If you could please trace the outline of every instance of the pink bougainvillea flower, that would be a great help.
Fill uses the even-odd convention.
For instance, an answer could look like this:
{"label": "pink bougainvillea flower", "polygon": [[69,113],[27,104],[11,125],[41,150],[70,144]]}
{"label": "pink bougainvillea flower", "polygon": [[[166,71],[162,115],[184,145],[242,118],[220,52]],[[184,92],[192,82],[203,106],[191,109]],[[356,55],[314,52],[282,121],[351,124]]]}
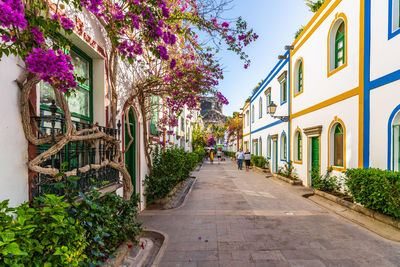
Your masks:
{"label": "pink bougainvillea flower", "polygon": [[220,25],[225,28],[229,28],[229,23],[225,22],[224,22]]}

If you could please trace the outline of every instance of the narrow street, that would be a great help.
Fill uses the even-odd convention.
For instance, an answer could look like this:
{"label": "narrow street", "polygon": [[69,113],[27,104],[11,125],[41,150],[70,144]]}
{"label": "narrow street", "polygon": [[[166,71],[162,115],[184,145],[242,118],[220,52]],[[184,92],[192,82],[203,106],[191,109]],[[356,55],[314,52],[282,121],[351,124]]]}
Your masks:
{"label": "narrow street", "polygon": [[174,210],[145,210],[139,218],[146,229],[159,230],[168,235],[167,246],[159,266],[328,266],[400,266],[400,244],[386,240],[367,230],[328,212],[302,196],[304,188],[291,186],[275,180],[255,171],[238,171],[232,161],[228,160],[220,165],[206,161],[200,171],[194,173],[197,180],[185,203],[181,207]]}

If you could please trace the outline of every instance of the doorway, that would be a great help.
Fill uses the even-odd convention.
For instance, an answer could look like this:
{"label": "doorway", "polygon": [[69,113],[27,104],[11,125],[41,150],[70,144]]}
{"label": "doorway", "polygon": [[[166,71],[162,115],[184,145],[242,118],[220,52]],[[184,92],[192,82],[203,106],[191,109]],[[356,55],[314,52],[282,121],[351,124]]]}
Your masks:
{"label": "doorway", "polygon": [[273,163],[272,161],[273,171],[275,173],[277,173],[278,169],[278,149],[277,140],[275,140],[277,139],[273,140]]}
{"label": "doorway", "polygon": [[131,107],[129,110],[129,121],[125,121],[125,147],[127,147],[131,139],[129,135],[128,128],[133,138],[133,140],[131,144],[125,154],[125,163],[128,171],[131,177],[132,184],[134,189],[132,194],[137,194],[136,187],[136,133],[136,126],[134,113],[132,109]]}

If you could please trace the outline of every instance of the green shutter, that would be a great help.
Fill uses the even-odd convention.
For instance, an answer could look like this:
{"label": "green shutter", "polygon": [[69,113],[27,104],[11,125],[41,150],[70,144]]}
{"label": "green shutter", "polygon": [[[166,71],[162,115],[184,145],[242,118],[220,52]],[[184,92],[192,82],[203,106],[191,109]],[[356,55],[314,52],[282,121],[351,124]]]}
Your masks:
{"label": "green shutter", "polygon": [[302,140],[300,132],[298,132],[297,145],[297,160],[300,161],[302,160]]}
{"label": "green shutter", "polygon": [[344,22],[342,22],[339,27],[336,34],[335,41],[335,68],[337,68],[345,63],[345,49],[346,51],[345,42],[345,27]]}
{"label": "green shutter", "polygon": [[301,92],[303,88],[303,72],[302,63],[301,61],[299,66],[298,73],[298,92]]}

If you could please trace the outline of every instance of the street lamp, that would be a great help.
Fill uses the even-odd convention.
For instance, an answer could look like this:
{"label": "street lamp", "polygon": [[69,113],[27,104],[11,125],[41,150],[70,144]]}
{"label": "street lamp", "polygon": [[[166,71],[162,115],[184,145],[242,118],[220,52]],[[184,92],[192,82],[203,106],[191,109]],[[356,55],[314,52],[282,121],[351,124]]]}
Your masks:
{"label": "street lamp", "polygon": [[275,112],[276,112],[277,106],[272,100],[270,104],[267,108],[269,113],[272,118],[278,119],[284,122],[288,122],[289,120],[289,116],[274,116]]}

